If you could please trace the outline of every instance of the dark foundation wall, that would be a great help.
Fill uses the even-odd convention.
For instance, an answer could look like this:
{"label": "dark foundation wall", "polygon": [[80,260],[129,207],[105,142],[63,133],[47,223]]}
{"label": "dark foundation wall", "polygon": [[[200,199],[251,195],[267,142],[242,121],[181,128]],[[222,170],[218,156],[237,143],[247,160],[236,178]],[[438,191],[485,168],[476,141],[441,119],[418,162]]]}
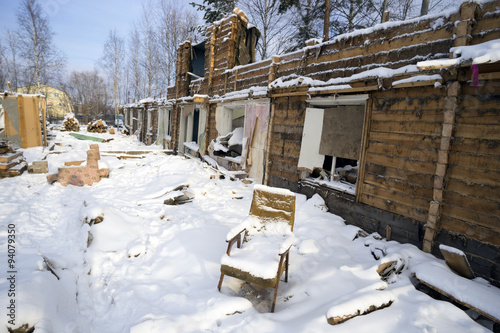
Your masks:
{"label": "dark foundation wall", "polygon": [[[484,278],[488,280],[498,287],[500,287],[500,248],[492,245],[485,244],[469,238],[463,234],[459,234],[443,229],[441,229],[436,238],[436,243],[445,244],[460,249],[466,253],[470,265],[476,276]],[[440,258],[443,258],[437,246],[433,248],[432,254]]]}
{"label": "dark foundation wall", "polygon": [[357,203],[353,195],[343,193],[321,185],[310,183],[307,181],[302,181],[299,185],[299,193],[305,194],[308,198],[317,193],[323,198],[330,212],[341,217],[349,224],[357,226],[369,233],[378,232],[381,236],[403,243],[409,243],[421,248],[421,245],[424,233],[423,224],[415,220],[370,206],[361,203]]}

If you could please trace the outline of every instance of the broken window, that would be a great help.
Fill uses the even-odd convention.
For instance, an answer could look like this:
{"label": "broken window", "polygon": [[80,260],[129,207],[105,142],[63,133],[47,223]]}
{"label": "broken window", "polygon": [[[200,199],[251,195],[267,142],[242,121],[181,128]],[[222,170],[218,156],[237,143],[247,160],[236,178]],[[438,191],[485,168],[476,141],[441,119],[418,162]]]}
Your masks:
{"label": "broken window", "polygon": [[[245,120],[245,105],[235,105],[218,107],[216,111],[216,128],[219,135],[212,146],[213,150],[213,155],[222,157],[231,162],[239,164],[241,163],[241,157],[243,149],[243,135]],[[237,167],[224,163],[219,158],[219,161],[229,169],[234,169]]]}
{"label": "broken window", "polygon": [[192,72],[195,76],[200,77],[204,77],[205,65],[205,43],[203,40],[203,42],[196,44],[192,46],[192,61],[191,59]]}
{"label": "broken window", "polygon": [[216,128],[218,133],[218,137],[210,143],[209,151],[210,155],[217,163],[217,165],[232,171],[241,171],[258,183],[262,183],[264,178],[265,166],[265,154],[267,147],[267,141],[269,110],[269,100],[264,101],[241,103],[231,103],[217,107],[216,112]]}
{"label": "broken window", "polygon": [[199,154],[203,154],[205,150],[205,138],[206,116],[206,110],[201,105],[195,104],[185,105],[181,108],[182,115],[180,135],[182,143],[181,151],[188,154],[195,156]]}
{"label": "broken window", "polygon": [[355,188],[358,176],[357,172],[362,139],[366,97],[364,95],[358,99],[351,97],[348,103],[340,98],[329,100],[321,100],[320,104],[310,103],[321,108],[307,108],[298,167],[303,170],[302,179],[306,178],[343,191],[349,193],[355,194]]}
{"label": "broken window", "polygon": [[171,135],[171,129],[172,123],[171,125],[172,115],[172,106],[163,106],[158,108],[158,131],[156,144],[164,146],[162,147],[172,149],[171,144],[172,140]]}

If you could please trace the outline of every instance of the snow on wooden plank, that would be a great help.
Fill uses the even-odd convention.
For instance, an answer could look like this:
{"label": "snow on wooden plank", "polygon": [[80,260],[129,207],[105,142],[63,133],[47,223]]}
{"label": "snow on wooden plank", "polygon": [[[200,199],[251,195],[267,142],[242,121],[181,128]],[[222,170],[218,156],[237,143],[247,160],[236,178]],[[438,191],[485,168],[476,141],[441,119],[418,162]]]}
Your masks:
{"label": "snow on wooden plank", "polygon": [[394,302],[395,298],[394,293],[384,290],[382,291],[372,291],[359,295],[354,294],[350,296],[350,299],[344,301],[344,298],[336,302],[336,304],[329,309],[327,313],[327,322],[332,325],[339,324],[347,320],[360,315],[364,315],[389,306]]}
{"label": "snow on wooden plank", "polygon": [[464,252],[458,249],[448,246],[441,244],[439,248],[447,264],[452,270],[456,272],[460,275],[466,278],[471,279],[475,277],[475,276],[470,266],[466,256]]}
{"label": "snow on wooden plank", "polygon": [[500,61],[500,39],[496,39],[475,45],[453,47],[450,49],[450,53],[453,53],[454,59],[441,59],[418,62],[416,66],[420,69],[436,69],[457,66],[468,66],[472,64],[483,64],[492,63]]}
{"label": "snow on wooden plank", "polygon": [[22,155],[22,153],[20,152],[13,152],[9,153],[5,153],[1,155],[0,156],[0,163],[7,163],[13,160]]}
{"label": "snow on wooden plank", "polygon": [[3,170],[7,170],[13,167],[18,164],[22,161],[22,157],[18,156],[17,158],[8,162],[1,162],[0,165],[0,169]]}
{"label": "snow on wooden plank", "polygon": [[436,261],[432,262],[429,261],[412,267],[412,273],[417,279],[420,282],[435,290],[449,298],[485,316],[500,324],[500,289],[493,286],[483,279],[479,278],[472,280],[467,279],[458,275],[453,272],[444,264]]}

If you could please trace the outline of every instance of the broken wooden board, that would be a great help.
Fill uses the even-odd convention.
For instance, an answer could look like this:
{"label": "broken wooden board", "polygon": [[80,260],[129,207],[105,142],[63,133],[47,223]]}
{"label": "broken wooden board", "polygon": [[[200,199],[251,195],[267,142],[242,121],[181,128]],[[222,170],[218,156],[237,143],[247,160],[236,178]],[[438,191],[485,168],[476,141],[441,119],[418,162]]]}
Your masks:
{"label": "broken wooden board", "polygon": [[350,296],[348,300],[339,302],[329,309],[327,313],[327,320],[329,324],[334,325],[342,323],[350,319],[360,315],[365,315],[375,311],[389,306],[394,302],[395,298],[394,294],[392,292],[384,290],[380,291],[375,290],[358,295],[355,294]]}
{"label": "broken wooden board", "polygon": [[22,158],[20,157],[17,158],[8,162],[3,162],[5,163],[0,162],[0,170],[8,170],[18,164],[22,161]]}
{"label": "broken wooden board", "polygon": [[421,283],[443,295],[455,302],[475,311],[484,316],[500,324],[500,289],[489,284],[485,284],[483,280],[479,281],[467,279],[456,274],[448,267],[443,263],[436,261],[432,262],[425,262],[412,267],[412,275]]}
{"label": "broken wooden board", "polygon": [[186,189],[181,190],[183,191],[178,191],[172,192],[172,197],[165,200],[164,199],[164,204],[169,205],[181,205],[192,201],[193,200],[195,195],[190,191]]}
{"label": "broken wooden board", "polygon": [[469,279],[473,279],[475,276],[466,257],[465,253],[457,249],[441,244],[439,248],[447,264],[453,271],[462,276]]}
{"label": "broken wooden board", "polygon": [[87,161],[83,160],[80,160],[82,161],[69,161],[64,163],[65,166],[77,166],[81,165],[85,162]]}
{"label": "broken wooden board", "polygon": [[401,271],[406,267],[406,261],[398,254],[395,255],[391,255],[391,257],[385,257],[377,270],[377,272],[380,276],[383,281],[392,282],[394,281],[394,276],[401,273]]}
{"label": "broken wooden board", "polygon": [[23,155],[22,154],[21,152],[8,152],[6,153],[2,153],[4,154],[0,155],[0,163],[7,163]]}
{"label": "broken wooden board", "polygon": [[186,181],[182,180],[176,184],[166,187],[162,187],[157,190],[159,191],[154,191],[146,195],[142,195],[142,199],[137,201],[137,204],[140,205],[165,202],[165,201],[176,197],[180,197],[184,196],[184,192],[188,191],[189,184]]}
{"label": "broken wooden board", "polygon": [[146,157],[143,155],[136,155],[122,154],[118,154],[102,153],[101,156],[113,156],[121,160],[122,159],[140,159]]}
{"label": "broken wooden board", "polygon": [[42,173],[48,173],[48,162],[46,161],[35,161],[30,165],[28,167],[28,172],[31,173],[39,174]]}
{"label": "broken wooden board", "polygon": [[26,162],[22,161],[21,163],[17,164],[11,168],[9,170],[9,175],[10,177],[14,177],[22,175],[24,171],[28,168],[28,164]]}

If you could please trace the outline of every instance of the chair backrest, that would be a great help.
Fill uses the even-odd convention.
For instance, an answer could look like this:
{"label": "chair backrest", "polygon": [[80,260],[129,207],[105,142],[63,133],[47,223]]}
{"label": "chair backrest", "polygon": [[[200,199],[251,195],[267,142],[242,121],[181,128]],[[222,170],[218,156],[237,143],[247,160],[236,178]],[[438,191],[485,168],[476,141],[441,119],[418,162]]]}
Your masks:
{"label": "chair backrest", "polygon": [[276,188],[263,185],[255,185],[254,189],[252,202],[250,210],[250,214],[261,218],[266,222],[273,221],[285,221],[290,224],[291,230],[293,231],[295,212],[295,204],[296,198],[294,193],[289,190],[280,188]]}

